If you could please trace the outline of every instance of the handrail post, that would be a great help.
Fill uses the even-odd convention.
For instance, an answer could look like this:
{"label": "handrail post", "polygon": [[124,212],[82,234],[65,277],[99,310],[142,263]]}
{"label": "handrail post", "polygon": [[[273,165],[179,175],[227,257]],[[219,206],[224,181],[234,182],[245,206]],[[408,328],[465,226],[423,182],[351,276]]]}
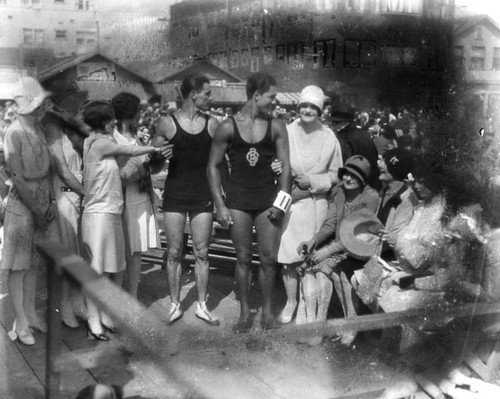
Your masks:
{"label": "handrail post", "polygon": [[61,397],[60,386],[60,371],[56,369],[55,364],[56,357],[59,355],[60,349],[61,321],[60,317],[61,293],[61,289],[63,278],[54,259],[50,259],[47,266],[47,318],[48,330],[46,336],[46,358],[45,381],[45,399],[56,399]]}

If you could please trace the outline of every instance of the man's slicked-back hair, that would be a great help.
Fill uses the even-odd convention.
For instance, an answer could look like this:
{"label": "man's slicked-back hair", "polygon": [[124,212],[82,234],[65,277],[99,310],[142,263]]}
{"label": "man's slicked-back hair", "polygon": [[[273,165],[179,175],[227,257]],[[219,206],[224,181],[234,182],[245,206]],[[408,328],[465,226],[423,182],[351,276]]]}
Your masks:
{"label": "man's slicked-back hair", "polygon": [[205,83],[210,83],[209,79],[205,76],[201,74],[192,74],[185,77],[182,82],[180,89],[181,94],[183,99],[186,99],[193,90],[197,92],[201,91]]}
{"label": "man's slicked-back hair", "polygon": [[246,87],[246,91],[247,99],[250,100],[256,92],[260,94],[264,94],[269,90],[271,86],[277,86],[276,79],[272,75],[265,73],[255,73],[251,74],[247,80]]}

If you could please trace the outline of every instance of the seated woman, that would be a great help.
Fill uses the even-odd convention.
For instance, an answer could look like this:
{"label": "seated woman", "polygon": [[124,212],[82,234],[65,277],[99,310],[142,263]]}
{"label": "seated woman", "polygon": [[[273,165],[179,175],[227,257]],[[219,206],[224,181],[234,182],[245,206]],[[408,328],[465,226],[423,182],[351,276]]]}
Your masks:
{"label": "seated woman", "polygon": [[414,214],[409,224],[400,231],[394,246],[395,261],[386,265],[378,296],[378,302],[371,307],[375,310],[381,307],[386,311],[404,310],[400,306],[411,306],[410,301],[401,301],[401,296],[397,295],[397,291],[401,291],[401,283],[405,288],[405,284],[412,285],[416,277],[424,277],[428,271],[436,266],[436,257],[439,253],[438,248],[445,237],[445,231],[441,222],[445,208],[445,201],[442,193],[443,187],[443,181],[442,174],[426,165],[422,165],[414,171],[413,188],[420,202],[414,209]]}
{"label": "seated woman", "polygon": [[395,148],[385,152],[383,156],[379,156],[378,165],[380,173],[379,178],[383,185],[380,195],[380,202],[377,212],[377,216],[385,227],[381,232],[384,243],[381,256],[385,261],[390,261],[395,259],[394,249],[400,232],[404,228],[409,224],[413,216],[414,208],[418,203],[418,199],[413,190],[406,182],[414,168],[414,159],[412,153],[406,150]]}
{"label": "seated woman", "polygon": [[[307,255],[307,261],[301,268],[314,271],[314,273],[306,273],[303,278],[316,280],[316,291],[302,292],[299,303],[298,318],[301,311],[305,311],[306,320],[326,320],[326,316],[333,290],[333,284],[341,300],[345,316],[350,316],[354,311],[350,291],[346,293],[342,288],[340,273],[344,272],[350,277],[354,270],[363,267],[363,262],[353,258],[344,253],[344,247],[339,238],[339,227],[344,218],[356,211],[365,208],[375,213],[379,201],[377,192],[366,184],[371,171],[369,161],[360,155],[356,155],[347,159],[344,167],[339,169],[339,178],[341,182],[333,188],[329,198],[327,217],[321,228],[311,240],[299,243],[298,252]],[[343,338],[344,344],[350,344],[348,336]],[[307,282],[303,285],[308,286]]]}

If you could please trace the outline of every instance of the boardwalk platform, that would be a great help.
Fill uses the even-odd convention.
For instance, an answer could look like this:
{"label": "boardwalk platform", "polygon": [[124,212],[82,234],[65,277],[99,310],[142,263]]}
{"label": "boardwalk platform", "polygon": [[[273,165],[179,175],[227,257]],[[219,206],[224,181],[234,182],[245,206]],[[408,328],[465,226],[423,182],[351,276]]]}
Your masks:
{"label": "boardwalk platform", "polygon": [[[230,329],[239,316],[239,305],[234,288],[234,252],[230,241],[223,231],[216,231],[216,238],[210,248],[211,272],[208,291],[208,306],[221,320],[221,326],[212,327],[195,317],[196,289],[189,246],[183,267],[181,305],[185,315],[170,328],[179,338],[177,354],[160,356],[147,352],[132,339],[124,334],[112,335],[109,342],[101,343],[88,339],[83,325],[76,329],[62,328],[59,357],[65,366],[61,368],[60,391],[64,398],[73,399],[84,386],[97,383],[114,384],[123,386],[125,399],[173,398],[297,398],[360,399],[377,398],[387,387],[403,386],[417,372],[424,372],[431,380],[439,378],[439,369],[433,369],[446,362],[452,348],[445,344],[450,342],[447,335],[464,326],[454,326],[429,342],[424,351],[420,349],[403,355],[395,354],[380,339],[380,333],[361,333],[350,348],[342,347],[337,339],[327,339],[317,346],[301,344],[280,331],[264,332],[260,327],[260,290],[254,274],[251,293],[251,305],[254,316],[254,327],[249,333],[236,335]],[[36,344],[30,347],[9,340],[8,331],[12,328],[13,316],[9,297],[2,295],[7,292],[5,273],[0,276],[0,399],[19,399],[44,398],[46,365],[45,335],[35,332]],[[138,299],[148,310],[163,318],[171,306],[165,272],[162,267],[163,250],[151,250],[143,255],[142,271]],[[46,311],[47,277],[40,271],[37,292],[37,308],[42,317]],[[274,309],[277,314],[286,301],[283,286],[278,277],[274,299]],[[414,398],[430,398],[426,393],[419,391]],[[255,272],[259,260],[254,257]]]}
{"label": "boardwalk platform", "polygon": [[[78,391],[88,385],[99,382],[124,386],[125,398],[367,398],[406,376],[410,370],[384,363],[368,341],[362,338],[353,348],[344,348],[336,341],[328,340],[315,347],[299,344],[284,337],[269,336],[259,328],[259,287],[255,282],[252,288],[252,306],[255,317],[254,329],[246,334],[234,335],[230,328],[238,319],[239,307],[234,291],[234,279],[226,261],[221,267],[212,259],[212,273],[210,277],[208,306],[221,320],[220,327],[212,327],[195,317],[196,288],[192,269],[186,263],[182,279],[182,306],[185,315],[171,327],[180,334],[179,353],[162,359],[155,358],[141,349],[129,338],[120,334],[112,336],[110,342],[100,343],[88,339],[84,326],[74,330],[62,327],[62,356],[75,355],[95,349],[86,359],[71,363],[62,370],[60,387],[64,397],[75,398]],[[36,345],[29,347],[10,341],[7,332],[12,328],[13,316],[9,296],[0,299],[0,399],[43,398],[45,385],[45,336],[35,331]],[[144,255],[139,295],[139,301],[162,318],[170,305],[165,273],[162,269],[161,252],[153,250]],[[45,274],[41,273],[37,294],[37,308],[42,316],[45,312],[47,294]],[[276,287],[275,306],[276,312],[283,306],[285,295],[279,280]],[[0,286],[0,293],[7,292],[3,274]]]}

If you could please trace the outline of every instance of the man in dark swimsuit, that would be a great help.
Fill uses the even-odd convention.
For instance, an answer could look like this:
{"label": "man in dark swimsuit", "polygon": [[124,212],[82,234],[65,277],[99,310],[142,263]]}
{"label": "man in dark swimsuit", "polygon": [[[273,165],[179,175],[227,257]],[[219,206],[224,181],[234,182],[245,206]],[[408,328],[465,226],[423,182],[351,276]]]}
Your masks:
{"label": "man in dark swimsuit", "polygon": [[208,78],[201,75],[190,75],[183,79],[180,90],[183,98],[182,107],[171,115],[161,118],[158,123],[157,132],[151,144],[158,146],[168,142],[172,147],[172,155],[165,184],[163,206],[167,243],[167,276],[171,299],[171,307],[167,316],[167,323],[173,323],[183,315],[180,303],[181,277],[181,260],[185,225],[188,215],[190,221],[195,262],[195,277],[197,285],[198,300],[195,315],[212,326],[220,325],[219,319],[207,309],[206,302],[209,272],[208,249],[212,228],[213,204],[208,184],[206,171],[212,138],[218,124],[216,119],[201,112],[209,109],[211,91]]}
{"label": "man in dark swimsuit", "polygon": [[[252,323],[248,298],[250,286],[250,271],[252,256],[252,230],[255,225],[260,257],[259,280],[262,291],[263,299],[261,324],[264,329],[277,327],[272,312],[272,292],[275,282],[275,266],[281,230],[281,221],[290,204],[291,175],[288,140],[285,126],[281,121],[269,117],[276,100],[276,80],[268,74],[258,73],[250,76],[246,84],[247,103],[237,115],[222,122],[216,130],[212,144],[208,166],[208,178],[219,222],[230,229],[236,252],[237,259],[235,276],[240,302],[240,318],[233,328],[234,333],[246,332],[251,329]],[[226,187],[226,200],[222,196],[220,167],[224,164],[226,152],[229,157],[231,171]],[[279,176],[277,185],[270,165],[276,157],[282,164],[282,172]]]}

